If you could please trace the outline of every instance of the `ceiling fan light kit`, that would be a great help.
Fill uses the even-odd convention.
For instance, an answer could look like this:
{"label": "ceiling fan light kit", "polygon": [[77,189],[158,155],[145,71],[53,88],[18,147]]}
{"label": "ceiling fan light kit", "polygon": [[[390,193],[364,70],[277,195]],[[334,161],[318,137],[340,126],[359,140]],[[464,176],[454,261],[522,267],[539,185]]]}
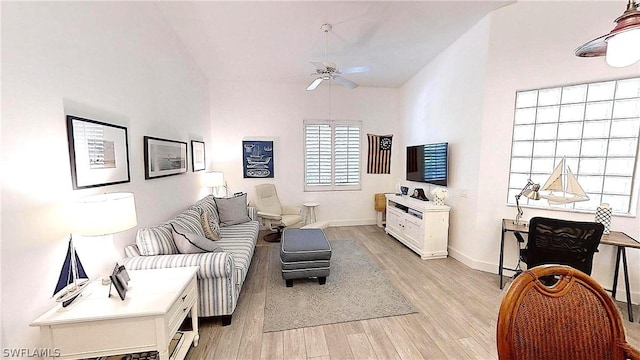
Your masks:
{"label": "ceiling fan light kit", "polygon": [[322,82],[326,80],[330,81],[333,80],[342,85],[348,88],[353,89],[359,86],[358,84],[341,76],[343,74],[361,73],[370,71],[369,66],[358,66],[340,70],[335,63],[328,60],[327,52],[328,42],[328,32],[332,29],[332,25],[325,23],[320,28],[325,34],[325,54],[323,62],[310,62],[316,67],[316,71],[310,75],[316,77],[311,84],[307,87],[306,91],[311,91],[317,88]]}
{"label": "ceiling fan light kit", "polygon": [[616,25],[611,32],[586,43],[575,50],[575,55],[581,57],[591,57],[604,56],[608,65],[614,67],[623,67],[631,65],[640,60],[640,12],[638,9],[638,4],[633,0],[628,0],[627,8],[623,14],[615,20]]}

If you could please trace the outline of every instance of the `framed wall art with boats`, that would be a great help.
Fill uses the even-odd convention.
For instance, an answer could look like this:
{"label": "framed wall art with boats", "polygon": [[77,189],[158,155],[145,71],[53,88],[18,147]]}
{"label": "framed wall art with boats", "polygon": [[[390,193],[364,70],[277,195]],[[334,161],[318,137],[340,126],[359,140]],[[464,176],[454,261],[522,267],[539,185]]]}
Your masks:
{"label": "framed wall art with boats", "polygon": [[168,176],[175,175],[187,172],[187,143],[185,142],[156,138],[154,137],[144,136],[144,152],[145,174],[145,179],[149,179]]}

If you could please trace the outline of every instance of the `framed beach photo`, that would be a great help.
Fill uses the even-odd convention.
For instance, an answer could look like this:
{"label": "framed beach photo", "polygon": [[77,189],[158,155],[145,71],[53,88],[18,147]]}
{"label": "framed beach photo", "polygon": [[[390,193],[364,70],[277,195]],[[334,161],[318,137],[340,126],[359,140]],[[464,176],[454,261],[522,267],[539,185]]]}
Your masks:
{"label": "framed beach photo", "polygon": [[144,152],[145,174],[145,179],[150,179],[180,174],[187,172],[187,143],[178,141],[163,139],[152,137],[144,136]]}
{"label": "framed beach photo", "polygon": [[67,115],[67,131],[73,190],[130,182],[127,128],[93,120]]}
{"label": "framed beach photo", "polygon": [[193,140],[191,141],[192,157],[192,170],[193,172],[205,170],[206,166],[205,157],[205,143],[200,141]]}

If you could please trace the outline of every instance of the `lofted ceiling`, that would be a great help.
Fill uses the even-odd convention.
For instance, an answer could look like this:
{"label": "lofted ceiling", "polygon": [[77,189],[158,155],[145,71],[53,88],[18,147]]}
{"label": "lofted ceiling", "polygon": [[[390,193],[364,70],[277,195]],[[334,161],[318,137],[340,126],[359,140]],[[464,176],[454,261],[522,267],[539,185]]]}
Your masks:
{"label": "lofted ceiling", "polygon": [[170,2],[158,1],[157,5],[204,73],[211,81],[270,82],[298,84],[304,89],[314,78],[310,74],[316,70],[310,61],[324,61],[325,33],[320,29],[324,23],[333,25],[327,39],[328,60],[335,62],[341,68],[356,66],[370,66],[372,71],[365,73],[344,75],[362,86],[375,87],[400,87],[435,57],[487,14],[514,1],[355,1],[351,2],[317,1],[251,1],[188,1]]}

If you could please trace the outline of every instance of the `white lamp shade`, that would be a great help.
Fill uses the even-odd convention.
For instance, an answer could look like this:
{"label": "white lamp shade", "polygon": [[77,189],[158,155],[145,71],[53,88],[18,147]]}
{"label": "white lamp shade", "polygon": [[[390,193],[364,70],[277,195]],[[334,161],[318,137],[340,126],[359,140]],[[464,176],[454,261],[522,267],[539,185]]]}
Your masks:
{"label": "white lamp shade", "polygon": [[208,172],[204,174],[203,181],[203,186],[212,188],[225,186],[224,177],[224,176],[223,172],[215,171],[213,172]]}
{"label": "white lamp shade", "polygon": [[90,196],[83,198],[76,202],[75,213],[76,232],[81,235],[88,236],[96,236],[117,233],[135,227],[137,223],[134,194],[132,193],[110,193]]}
{"label": "white lamp shade", "polygon": [[640,60],[640,28],[633,29],[621,32],[607,39],[606,61],[609,66],[616,67],[625,67],[631,65]]}

